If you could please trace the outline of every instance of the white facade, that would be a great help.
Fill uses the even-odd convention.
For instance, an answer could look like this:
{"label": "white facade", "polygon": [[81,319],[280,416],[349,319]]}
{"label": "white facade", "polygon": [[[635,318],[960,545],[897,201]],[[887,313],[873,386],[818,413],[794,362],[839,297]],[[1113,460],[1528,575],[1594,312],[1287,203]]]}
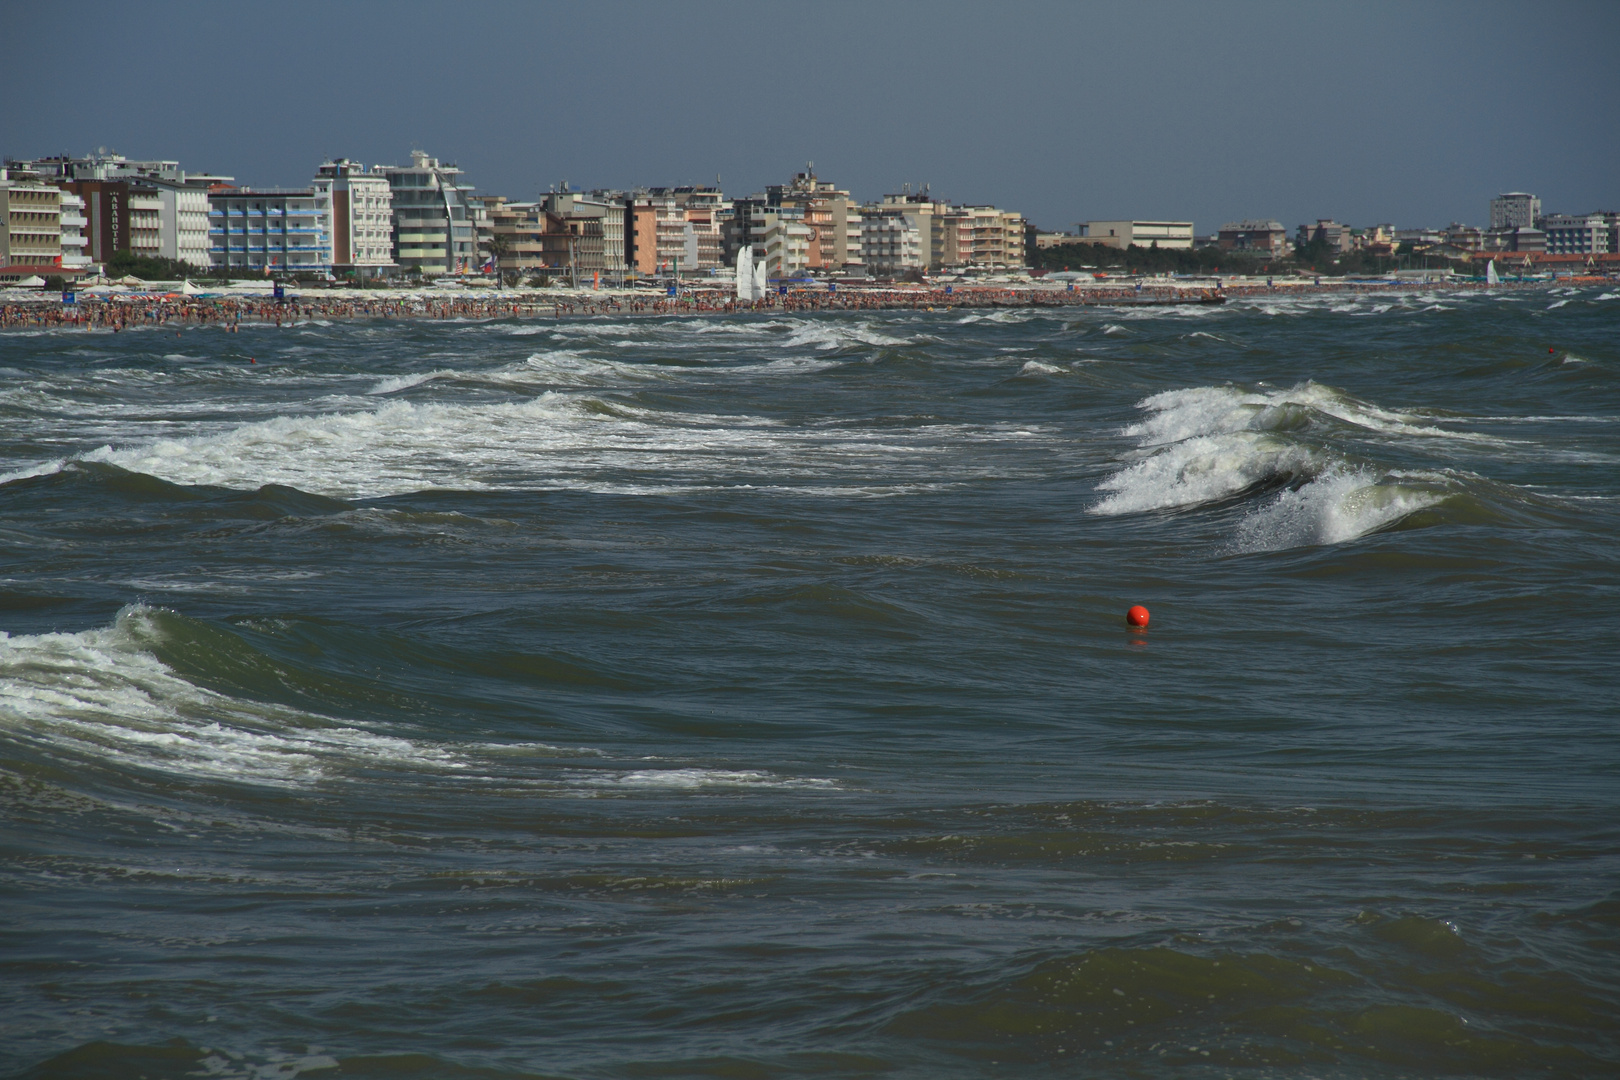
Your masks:
{"label": "white facade", "polygon": [[84,269],[92,262],[87,252],[88,240],[84,232],[87,222],[85,215],[85,202],[81,195],[63,190],[61,197],[61,217],[60,224],[63,269]]}
{"label": "white facade", "polygon": [[1545,234],[1546,252],[1550,254],[1604,254],[1610,251],[1608,223],[1602,213],[1573,215],[1554,214],[1543,217],[1540,228]]}
{"label": "white facade", "polygon": [[764,247],[764,257],[770,277],[788,277],[802,273],[808,269],[812,229],[800,221],[788,219],[779,215],[772,215],[764,230],[761,240]]}
{"label": "white facade", "polygon": [[200,188],[171,183],[155,183],[159,207],[158,254],[166,258],[179,260],[199,268],[208,268],[211,264],[209,248],[207,192]]}
{"label": "white facade", "polygon": [[467,199],[473,189],[457,166],[443,163],[421,151],[412,151],[410,167],[377,166],[391,185],[393,200],[393,261],[405,269],[434,274],[465,272],[477,269],[477,238]]}
{"label": "white facade", "polygon": [[910,271],[923,269],[924,261],[921,236],[914,222],[903,214],[868,211],[861,219],[859,248],[868,273],[874,277],[887,278],[900,277]]}
{"label": "white facade", "polygon": [[286,191],[256,191],[247,187],[209,193],[211,257],[213,267],[253,271],[320,272],[331,268],[330,213],[329,194],[309,189]]}
{"label": "white facade", "polygon": [[131,184],[128,201],[130,251],[137,256],[156,257],[161,254],[162,238],[162,201],[156,188],[146,185]]}
{"label": "white facade", "polygon": [[393,197],[389,179],[378,169],[371,170],[347,159],[324,162],[318,169],[312,188],[324,202],[329,214],[325,229],[331,245],[332,266],[366,273],[393,266]]}
{"label": "white facade", "polygon": [[1130,246],[1191,249],[1194,241],[1194,223],[1190,221],[1091,221],[1079,223],[1079,233],[1088,241],[1122,249]]}

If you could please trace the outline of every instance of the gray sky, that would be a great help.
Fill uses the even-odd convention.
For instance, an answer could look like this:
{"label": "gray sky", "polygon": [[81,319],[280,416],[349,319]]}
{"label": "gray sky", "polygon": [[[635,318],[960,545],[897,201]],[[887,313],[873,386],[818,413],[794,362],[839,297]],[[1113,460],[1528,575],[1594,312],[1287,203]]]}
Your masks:
{"label": "gray sky", "polygon": [[222,172],[254,185],[305,185],[324,156],[404,163],[413,147],[460,164],[480,190],[523,198],[566,178],[574,188],[714,182],[743,196],[815,162],[816,172],[866,200],[925,181],[939,197],[1015,208],[1049,230],[1089,218],[1191,218],[1202,233],[1238,217],[1279,217],[1287,227],[1323,216],[1358,224],[1483,224],[1495,192],[1530,190],[1552,211],[1620,210],[1620,2],[1588,2],[1112,2],[1108,3],[862,2],[509,3],[505,2],[85,2],[61,6],[0,0],[11,40],[31,46],[6,50],[7,88],[0,110],[0,154],[18,158],[107,147],[132,157],[178,159],[187,170]]}

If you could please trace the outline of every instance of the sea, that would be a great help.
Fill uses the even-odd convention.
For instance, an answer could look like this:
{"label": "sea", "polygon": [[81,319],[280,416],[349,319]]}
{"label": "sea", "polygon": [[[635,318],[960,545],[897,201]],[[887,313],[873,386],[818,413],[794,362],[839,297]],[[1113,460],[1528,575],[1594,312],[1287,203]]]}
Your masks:
{"label": "sea", "polygon": [[218,1078],[767,1078],[1620,1076],[1620,287],[1555,286],[1238,297],[1221,307],[1008,308],[466,320],[372,320],[0,333],[0,1075],[32,1080]]}

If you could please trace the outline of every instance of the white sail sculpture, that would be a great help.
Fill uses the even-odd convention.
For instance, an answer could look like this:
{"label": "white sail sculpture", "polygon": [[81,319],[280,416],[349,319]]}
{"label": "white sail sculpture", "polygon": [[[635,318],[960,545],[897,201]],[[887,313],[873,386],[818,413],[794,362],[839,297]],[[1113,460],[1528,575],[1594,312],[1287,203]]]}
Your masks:
{"label": "white sail sculpture", "polygon": [[744,245],[738,250],[736,276],[736,295],[738,300],[751,302],[763,299],[767,295],[768,285],[768,261],[762,258],[756,262],[751,245]]}
{"label": "white sail sculpture", "polygon": [[736,296],[739,301],[751,301],[759,298],[759,294],[755,291],[756,283],[753,269],[752,246],[744,243],[738,251],[736,270]]}

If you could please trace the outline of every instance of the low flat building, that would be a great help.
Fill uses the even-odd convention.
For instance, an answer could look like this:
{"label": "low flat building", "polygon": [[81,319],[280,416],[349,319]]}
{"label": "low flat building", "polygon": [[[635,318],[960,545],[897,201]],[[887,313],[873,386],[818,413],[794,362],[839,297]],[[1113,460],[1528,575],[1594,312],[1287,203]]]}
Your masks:
{"label": "low flat building", "polygon": [[1224,224],[1217,233],[1216,246],[1225,251],[1274,258],[1292,253],[1292,246],[1289,242],[1286,228],[1279,221],[1272,219],[1247,219]]}
{"label": "low flat building", "polygon": [[1420,246],[1441,243],[1445,239],[1443,231],[1430,228],[1415,227],[1396,230],[1395,235],[1397,245],[1405,245]]}
{"label": "low flat building", "polygon": [[1192,249],[1194,242],[1194,223],[1190,221],[1143,220],[1090,221],[1078,223],[1079,234],[1084,241],[1122,249],[1132,246],[1180,249]]}

